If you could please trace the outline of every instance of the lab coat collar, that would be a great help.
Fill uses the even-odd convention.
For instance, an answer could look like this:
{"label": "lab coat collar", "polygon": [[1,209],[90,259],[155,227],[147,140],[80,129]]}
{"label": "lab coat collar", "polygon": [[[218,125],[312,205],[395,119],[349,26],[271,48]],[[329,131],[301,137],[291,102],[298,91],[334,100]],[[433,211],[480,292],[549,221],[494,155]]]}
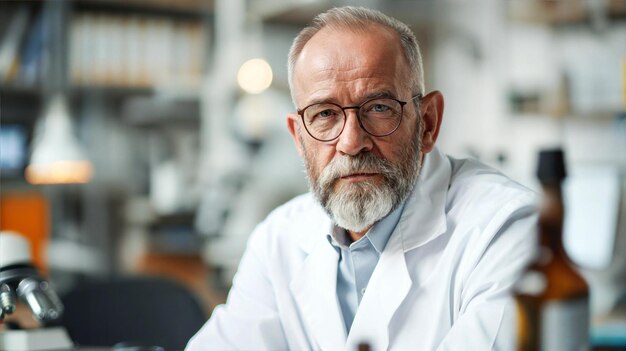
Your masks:
{"label": "lab coat collar", "polygon": [[446,221],[446,208],[447,195],[450,184],[451,174],[451,165],[448,159],[438,148],[434,148],[431,152],[425,155],[425,159],[420,176],[406,204],[400,220],[397,225],[393,235],[402,237],[402,249],[406,252],[425,244],[446,232],[447,228]]}
{"label": "lab coat collar", "polygon": [[309,254],[319,246],[324,244],[328,245],[328,242],[326,238],[333,230],[333,223],[330,217],[319,203],[312,193],[307,194],[312,198],[313,204],[313,208],[307,215],[305,218],[301,218],[301,222],[296,224],[297,234],[297,241],[300,247],[305,253]]}

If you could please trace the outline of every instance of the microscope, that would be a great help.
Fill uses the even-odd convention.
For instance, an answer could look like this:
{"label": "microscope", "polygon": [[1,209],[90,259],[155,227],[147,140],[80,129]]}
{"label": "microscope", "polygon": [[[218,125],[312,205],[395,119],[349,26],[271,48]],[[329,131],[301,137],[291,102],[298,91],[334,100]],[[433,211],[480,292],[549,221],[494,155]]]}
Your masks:
{"label": "microscope", "polygon": [[8,329],[0,330],[0,350],[15,351],[72,350],[74,346],[64,328],[60,327],[44,327],[58,320],[63,312],[63,306],[59,298],[48,282],[41,277],[31,263],[30,248],[29,243],[25,237],[14,232],[6,231],[0,231],[0,323],[4,323],[5,317],[15,312],[18,299],[30,309],[34,317],[42,324],[43,328],[22,330]]}

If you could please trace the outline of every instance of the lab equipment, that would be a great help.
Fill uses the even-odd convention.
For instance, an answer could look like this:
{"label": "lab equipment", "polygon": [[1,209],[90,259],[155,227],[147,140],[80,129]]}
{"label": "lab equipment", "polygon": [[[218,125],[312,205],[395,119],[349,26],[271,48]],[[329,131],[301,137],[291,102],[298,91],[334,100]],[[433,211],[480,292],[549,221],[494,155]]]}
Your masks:
{"label": "lab equipment", "polygon": [[31,263],[30,246],[26,238],[14,232],[2,231],[0,235],[0,320],[4,321],[6,317],[16,310],[18,299],[30,308],[33,315],[44,327],[39,329],[25,330],[8,330],[0,331],[0,350],[47,350],[72,348],[73,344],[64,329],[59,327],[44,328],[46,325],[58,320],[63,312],[63,306],[59,298],[47,281],[43,279]]}

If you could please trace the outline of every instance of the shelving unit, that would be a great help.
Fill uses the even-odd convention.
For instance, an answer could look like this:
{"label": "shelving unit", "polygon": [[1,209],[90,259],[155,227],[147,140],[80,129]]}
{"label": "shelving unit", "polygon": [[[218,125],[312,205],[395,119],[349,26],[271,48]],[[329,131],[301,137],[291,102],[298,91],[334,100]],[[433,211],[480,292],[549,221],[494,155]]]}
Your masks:
{"label": "shelving unit", "polygon": [[509,41],[510,48],[509,71],[517,72],[510,82],[509,100],[512,113],[518,116],[543,116],[571,120],[608,120],[622,118],[626,113],[626,61],[624,41],[626,34],[623,29],[626,22],[626,0],[591,1],[577,0],[567,1],[532,0],[508,2],[509,32],[511,37]]}
{"label": "shelving unit", "polygon": [[[65,23],[61,35],[63,42],[53,42],[47,27],[51,15],[44,2],[20,1],[0,4],[3,9],[1,17],[4,26],[0,26],[0,93],[7,97],[5,103],[10,103],[16,95],[35,99],[46,94],[48,89],[47,80],[59,81],[72,95],[97,94],[111,97],[115,99],[152,94],[164,89],[173,90],[198,89],[202,81],[209,51],[212,17],[212,1],[196,0],[179,1],[161,0],[135,1],[97,0],[74,0],[61,2],[61,10]],[[60,62],[59,67],[48,67],[51,61]],[[11,119],[11,115],[4,113],[3,119]]]}
{"label": "shelving unit", "polygon": [[[52,239],[60,237],[98,248],[106,259],[107,273],[115,273],[120,267],[116,261],[125,224],[124,203],[132,198],[149,198],[151,169],[160,162],[158,149],[168,149],[172,131],[176,131],[176,137],[195,140],[199,138],[201,90],[207,65],[210,61],[213,26],[213,2],[206,0],[79,0],[57,1],[38,1],[0,2],[0,118],[2,126],[17,125],[27,131],[27,143],[30,144],[43,107],[51,91],[62,90],[68,97],[74,128],[95,166],[96,176],[90,184],[78,186],[37,186],[28,184],[19,173],[8,178],[6,172],[0,172],[2,192],[34,191],[43,193],[54,207],[77,209],[52,213]],[[177,218],[176,225],[193,230],[193,217],[186,208],[180,215],[173,214],[155,218],[153,223],[145,223],[148,231],[172,218]],[[60,15],[63,19],[59,41],[50,33],[50,26]],[[79,235],[65,233],[68,227],[78,229]],[[167,157],[176,157],[176,150],[164,152]],[[2,65],[3,54],[10,63]],[[28,145],[24,152],[29,153]]]}

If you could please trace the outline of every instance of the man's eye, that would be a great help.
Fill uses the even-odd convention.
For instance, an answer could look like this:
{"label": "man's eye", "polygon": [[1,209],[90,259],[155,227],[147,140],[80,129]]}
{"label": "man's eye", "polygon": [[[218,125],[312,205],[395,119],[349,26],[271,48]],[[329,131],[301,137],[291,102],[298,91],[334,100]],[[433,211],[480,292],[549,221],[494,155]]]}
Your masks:
{"label": "man's eye", "polygon": [[324,110],[317,113],[317,117],[324,118],[332,117],[336,114],[335,113],[333,110],[327,109],[329,110]]}
{"label": "man's eye", "polygon": [[372,106],[370,110],[373,112],[385,112],[389,111],[390,107],[386,105],[382,104],[376,104]]}

